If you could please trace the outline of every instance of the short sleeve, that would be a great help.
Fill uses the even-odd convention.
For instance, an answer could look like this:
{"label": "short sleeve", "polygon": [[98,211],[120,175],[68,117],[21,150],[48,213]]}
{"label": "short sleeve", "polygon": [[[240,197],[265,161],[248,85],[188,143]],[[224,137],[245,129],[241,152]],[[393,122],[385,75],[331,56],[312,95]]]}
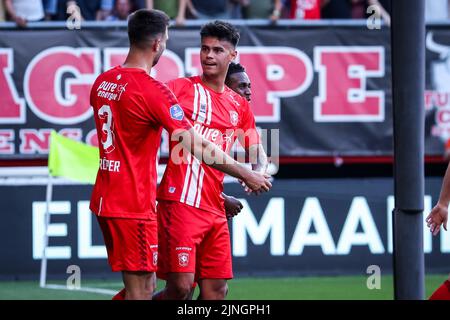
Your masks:
{"label": "short sleeve", "polygon": [[192,127],[185,117],[184,111],[178,102],[174,94],[169,89],[167,86],[159,82],[156,82],[156,92],[149,93],[150,110],[152,118],[171,134],[174,130],[183,129],[188,130]]}

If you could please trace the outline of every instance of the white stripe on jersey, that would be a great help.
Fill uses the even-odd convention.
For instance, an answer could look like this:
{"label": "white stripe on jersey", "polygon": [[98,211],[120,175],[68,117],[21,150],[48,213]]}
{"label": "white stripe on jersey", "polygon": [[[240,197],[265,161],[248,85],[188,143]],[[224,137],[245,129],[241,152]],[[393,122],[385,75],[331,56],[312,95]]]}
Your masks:
{"label": "white stripe on jersey", "polygon": [[197,191],[197,200],[195,204],[195,207],[199,208],[201,199],[202,189],[204,174],[204,170],[201,166],[200,168],[200,172],[199,183]]}
{"label": "white stripe on jersey", "polygon": [[195,121],[196,119],[198,107],[198,98],[199,94],[198,91],[198,84],[194,84],[194,98],[193,109],[193,113],[191,118]]}
{"label": "white stripe on jersey", "polygon": [[199,112],[197,119],[198,122],[203,123],[205,122],[207,115],[207,110],[208,106],[207,99],[207,92],[199,83],[198,86],[200,95]]}
{"label": "white stripe on jersey", "polygon": [[192,170],[191,177],[189,185],[189,189],[187,197],[185,203],[189,205],[193,206],[195,201],[198,187],[199,176],[200,162],[197,158],[193,158],[192,166]]}
{"label": "white stripe on jersey", "polygon": [[188,185],[189,185],[189,181],[191,174],[191,170],[192,160],[191,162],[192,155],[190,152],[187,157],[188,159],[187,171],[186,172],[184,184],[182,194],[180,200],[180,202],[184,203],[185,202],[185,198]]}
{"label": "white stripe on jersey", "polygon": [[212,112],[212,103],[210,94],[208,90],[205,90],[207,95],[207,102],[208,100],[207,107],[207,120],[206,124],[209,125],[211,124]]}

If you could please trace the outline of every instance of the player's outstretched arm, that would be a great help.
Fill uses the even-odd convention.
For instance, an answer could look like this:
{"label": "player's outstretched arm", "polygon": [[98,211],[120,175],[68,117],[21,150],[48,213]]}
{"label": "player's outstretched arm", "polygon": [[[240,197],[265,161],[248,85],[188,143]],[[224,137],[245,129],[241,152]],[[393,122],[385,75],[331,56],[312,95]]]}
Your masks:
{"label": "player's outstretched arm", "polygon": [[[254,144],[247,148],[244,147],[246,152],[249,157],[249,160],[252,166],[252,169],[257,172],[266,173],[268,166],[268,159],[263,146],[262,144]],[[251,193],[251,190],[248,189],[242,181],[240,181],[243,186],[244,186],[245,190],[247,193]],[[259,191],[254,194],[259,194]]]}
{"label": "player's outstretched arm", "polygon": [[427,217],[426,219],[427,225],[430,229],[434,236],[439,233],[441,225],[443,225],[445,230],[447,230],[448,211],[448,207],[450,202],[450,165],[449,163],[444,177],[438,202]]}
{"label": "player's outstretched arm", "polygon": [[262,144],[254,144],[249,147],[246,151],[249,155],[250,162],[252,166],[252,169],[259,172],[266,172],[268,167],[268,159],[266,153]]}
{"label": "player's outstretched arm", "polygon": [[244,181],[247,186],[253,191],[269,191],[272,185],[267,174],[256,172],[247,168],[233,159],[217,147],[216,145],[205,139],[192,128],[188,130],[183,130],[174,134],[176,139],[180,141],[182,145],[198,159],[204,163],[218,170]]}

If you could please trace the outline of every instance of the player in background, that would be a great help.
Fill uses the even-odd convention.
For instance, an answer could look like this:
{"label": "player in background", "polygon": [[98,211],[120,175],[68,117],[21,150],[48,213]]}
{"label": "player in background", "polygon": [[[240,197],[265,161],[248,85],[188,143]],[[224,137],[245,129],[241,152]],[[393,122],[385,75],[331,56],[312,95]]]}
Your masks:
{"label": "player in background", "polygon": [[[158,191],[159,252],[161,257],[158,264],[158,277],[166,280],[166,287],[155,295],[154,299],[185,299],[189,298],[194,281],[198,282],[200,289],[200,299],[224,299],[227,293],[227,280],[232,278],[232,262],[229,233],[222,194],[223,188],[223,174],[201,164],[188,154],[188,164],[175,165],[176,153],[171,143],[171,156]],[[228,153],[237,138],[250,156],[250,162],[264,172],[267,167],[267,157],[258,153],[260,140],[256,127],[253,114],[247,100],[228,88],[224,83],[229,65],[237,55],[236,48],[239,38],[239,32],[230,24],[219,20],[204,25],[201,30],[201,44],[200,57],[203,74],[199,76],[177,79],[169,82],[168,86],[177,97],[194,129]]]}
{"label": "player in background", "polygon": [[[450,163],[446,171],[443,181],[438,202],[434,207],[426,219],[427,225],[434,236],[438,234],[442,224],[445,231],[447,231],[448,212],[448,208],[450,201]],[[430,300],[450,300],[450,277],[431,295]]]}
{"label": "player in background", "polygon": [[124,64],[116,67],[99,75],[92,87],[90,98],[99,141],[100,165],[90,202],[90,209],[97,217],[104,239],[108,255],[108,261],[113,271],[121,271],[125,288],[117,295],[115,299],[151,299],[155,284],[154,273],[157,267],[158,249],[156,207],[156,183],[157,179],[156,156],[160,143],[162,126],[168,131],[174,143],[180,143],[184,148],[213,167],[226,173],[245,180],[249,187],[256,191],[261,189],[268,190],[271,185],[265,176],[247,169],[229,157],[213,144],[197,134],[185,117],[183,111],[172,92],[164,85],[150,76],[151,69],[158,61],[167,44],[169,19],[165,13],[157,10],[139,10],[129,16],[128,29],[130,49]]}
{"label": "player in background", "polygon": [[[239,63],[231,62],[229,66],[225,80],[225,84],[231,89],[238,94],[243,97],[249,102],[251,101],[251,83],[250,79],[243,66]],[[255,155],[259,158],[256,159],[256,165],[253,165],[252,168],[257,171],[266,172],[268,163],[266,154],[263,145],[259,144],[251,147],[251,154]],[[241,180],[241,184],[245,187],[243,182]],[[247,193],[251,191],[246,188]]]}
{"label": "player in background", "polygon": [[225,80],[225,84],[231,89],[243,97],[249,102],[251,101],[251,82],[246,72],[244,67],[239,63],[231,62],[229,66]]}
{"label": "player in background", "polygon": [[[251,83],[249,78],[246,72],[244,67],[239,63],[231,62],[229,65],[225,80],[225,84],[231,89],[238,94],[243,97],[249,102],[251,101]],[[229,219],[239,214],[243,207],[242,203],[234,197],[222,193],[224,200],[225,210],[227,218]],[[257,167],[253,169],[261,169]],[[265,163],[262,160],[261,163]],[[261,151],[264,152],[264,149]]]}

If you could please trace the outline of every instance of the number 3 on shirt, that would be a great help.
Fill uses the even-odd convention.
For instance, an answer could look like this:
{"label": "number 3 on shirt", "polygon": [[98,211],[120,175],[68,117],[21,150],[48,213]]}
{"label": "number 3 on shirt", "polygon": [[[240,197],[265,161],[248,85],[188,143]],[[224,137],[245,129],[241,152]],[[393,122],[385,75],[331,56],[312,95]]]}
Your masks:
{"label": "number 3 on shirt", "polygon": [[[103,121],[102,131],[103,133],[101,138],[101,142],[103,146],[105,153],[110,153],[115,149],[114,144],[114,135],[113,128],[114,130],[113,121],[113,115],[110,106],[104,104],[98,111],[98,115],[102,123]],[[106,135],[106,140],[104,139]]]}

